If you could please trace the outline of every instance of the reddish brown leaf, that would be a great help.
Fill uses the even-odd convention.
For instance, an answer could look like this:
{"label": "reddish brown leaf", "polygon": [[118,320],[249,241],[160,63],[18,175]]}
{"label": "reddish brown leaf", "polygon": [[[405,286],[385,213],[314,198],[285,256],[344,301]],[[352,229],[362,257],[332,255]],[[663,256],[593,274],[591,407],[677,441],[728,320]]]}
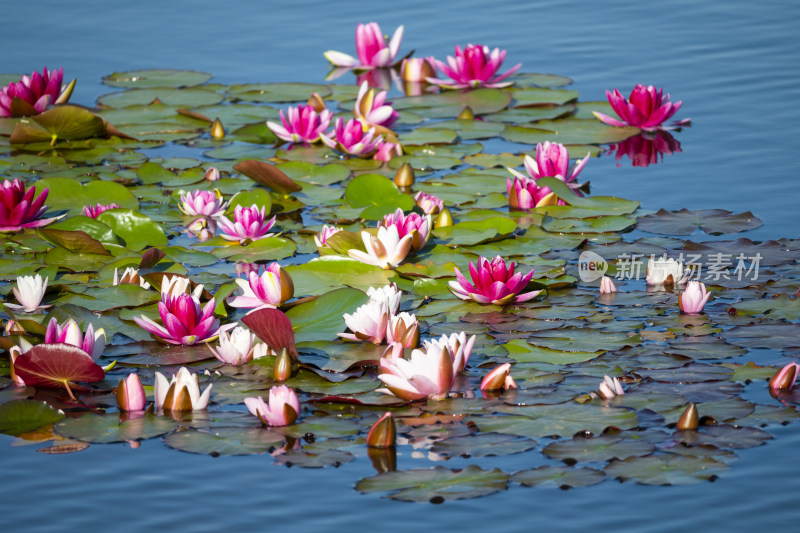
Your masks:
{"label": "reddish brown leaf", "polygon": [[286,194],[302,190],[302,187],[295,182],[284,173],[273,165],[255,160],[245,160],[235,165],[233,168],[257,182],[276,192]]}
{"label": "reddish brown leaf", "polygon": [[295,343],[295,337],[292,328],[291,322],[285,313],[277,309],[269,308],[264,308],[253,311],[247,314],[242,320],[246,326],[270,347],[274,351],[279,352],[285,347],[293,360],[297,362],[298,356],[298,352]]}
{"label": "reddish brown leaf", "polygon": [[71,345],[60,343],[55,344],[42,344],[35,346],[29,351],[19,356],[14,363],[16,374],[29,386],[40,386],[52,388],[65,387],[72,397],[70,382],[95,382],[103,380],[105,375],[103,369],[93,361],[87,353],[80,349]]}
{"label": "reddish brown leaf", "polygon": [[142,256],[140,263],[139,268],[144,269],[151,269],[165,256],[164,252],[157,248],[149,248]]}

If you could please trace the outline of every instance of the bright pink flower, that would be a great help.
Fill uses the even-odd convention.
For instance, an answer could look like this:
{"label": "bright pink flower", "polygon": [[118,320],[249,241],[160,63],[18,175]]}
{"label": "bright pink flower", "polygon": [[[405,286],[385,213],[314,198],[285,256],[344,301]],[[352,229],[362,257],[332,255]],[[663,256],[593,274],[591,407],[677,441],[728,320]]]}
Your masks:
{"label": "bright pink flower", "polygon": [[87,327],[85,335],[81,332],[80,328],[75,320],[69,318],[60,326],[55,318],[51,318],[47,326],[44,339],[44,343],[48,344],[61,343],[69,344],[81,349],[91,356],[92,360],[96,361],[104,351],[106,338],[103,327],[95,331],[92,323]]}
{"label": "bright pink flower", "polygon": [[220,327],[220,321],[214,317],[215,299],[211,298],[205,305],[201,306],[200,299],[203,289],[203,285],[197,285],[192,293],[188,293],[188,279],[177,277],[169,278],[165,277],[161,292],[161,300],[158,305],[158,309],[163,325],[157,323],[146,316],[134,317],[136,323],[153,335],[170,344],[190,345],[213,340],[217,337],[220,331],[226,331],[235,326],[235,323]]}
{"label": "bright pink flower", "polygon": [[419,191],[414,198],[416,203],[422,210],[426,214],[436,214],[444,208],[444,204],[441,199],[434,195]]}
{"label": "bright pink flower", "polygon": [[489,391],[506,390],[518,388],[516,382],[510,374],[511,367],[510,363],[505,363],[495,367],[483,379],[480,386],[481,391]]}
{"label": "bright pink flower", "polygon": [[486,258],[480,257],[477,267],[470,261],[469,268],[473,284],[469,282],[456,267],[455,271],[458,281],[449,281],[449,288],[454,295],[463,300],[473,300],[483,304],[505,305],[515,303],[522,303],[535,297],[542,291],[535,291],[519,294],[527,285],[533,274],[533,270],[524,275],[520,272],[515,274],[515,264],[512,260],[507,267],[505,261],[498,255],[490,262]]}
{"label": "bright pink flower", "polygon": [[271,388],[269,394],[269,404],[265,403],[261,395],[257,399],[252,397],[243,399],[251,414],[258,417],[264,425],[276,427],[290,425],[295,422],[300,412],[300,406],[299,401],[294,390],[285,385],[280,385]]}
{"label": "bright pink flower", "polygon": [[375,89],[370,89],[369,85],[366,81],[361,84],[357,97],[354,109],[354,116],[369,127],[376,126],[388,128],[396,121],[399,116],[397,112],[392,108],[391,103],[386,101],[387,91],[381,91],[376,93]]}
{"label": "bright pink flower", "polygon": [[660,128],[662,124],[676,113],[681,106],[682,102],[671,103],[669,93],[662,98],[662,89],[657,89],[653,86],[645,86],[638,83],[632,91],[628,100],[624,98],[617,88],[613,93],[606,91],[608,100],[614,110],[620,118],[619,120],[598,112],[594,112],[595,116],[604,123],[613,126],[634,126],[646,131],[652,131]]}
{"label": "bright pink flower", "polygon": [[338,118],[335,123],[334,138],[332,138],[327,134],[320,134],[322,141],[329,147],[357,157],[367,158],[373,156],[384,143],[383,135],[377,134],[374,127],[366,129],[363,123],[357,119],[350,119],[345,124],[342,118]]}
{"label": "bright pink flower", "polygon": [[219,191],[213,191],[196,190],[180,195],[179,208],[185,215],[196,216],[220,217],[224,212],[228,202],[223,200],[222,195]]}
{"label": "bright pink flower", "polygon": [[50,188],[45,188],[35,199],[36,191],[35,185],[26,190],[24,183],[18,178],[14,178],[13,181],[5,180],[0,188],[0,232],[8,232],[17,231],[24,228],[36,228],[44,226],[54,221],[57,217],[45,219],[40,218],[48,208],[44,204]]}
{"label": "bright pink flower", "polygon": [[680,310],[685,314],[698,314],[701,312],[711,295],[706,289],[705,285],[701,282],[697,281],[689,281],[684,291],[678,295],[678,302]]}
{"label": "bright pink flower", "polygon": [[569,164],[569,154],[567,149],[563,144],[547,142],[537,144],[535,159],[526,155],[524,159],[524,164],[528,177],[508,167],[508,170],[518,178],[538,179],[545,176],[555,177],[567,184],[572,188],[577,189],[580,185],[573,183],[590,158],[589,152],[583,159],[577,161],[571,168]]}
{"label": "bright pink flower", "polygon": [[134,412],[144,410],[147,402],[145,392],[137,373],[131,373],[124,380],[120,380],[116,393],[118,405],[121,411]]}
{"label": "bright pink flower", "polygon": [[[13,99],[17,98],[28,104],[36,112],[31,114],[43,113],[48,105],[58,102],[62,95],[63,68],[50,71],[45,67],[42,74],[34,71],[31,76],[23,76],[19,82],[12,82],[6,87],[0,88],[0,117],[23,116],[30,113],[12,113],[11,107]],[[69,99],[67,94],[64,99]]]}
{"label": "bright pink flower", "polygon": [[671,133],[665,130],[658,130],[654,132],[645,132],[609,146],[608,155],[616,154],[615,158],[619,162],[625,155],[631,160],[634,167],[644,167],[661,162],[665,155],[682,152],[680,143]]}
{"label": "bright pink flower", "polygon": [[537,207],[556,205],[565,205],[565,202],[557,197],[555,193],[548,187],[538,185],[535,179],[531,179],[514,172],[515,176],[513,180],[507,178],[507,190],[509,207],[513,209],[528,210]]}
{"label": "bright pink flower", "polygon": [[323,248],[321,247],[327,246],[327,240],[330,236],[343,230],[343,228],[335,226],[330,226],[324,225],[322,229],[314,235],[314,239],[316,244],[318,248]]}
{"label": "bright pink flower", "polygon": [[324,53],[325,57],[335,66],[339,67],[368,69],[392,66],[402,40],[404,26],[399,26],[388,43],[376,22],[365,24],[358,24],[356,31],[356,46],[358,59],[346,54],[335,51],[328,51]]}
{"label": "bright pink flower", "polygon": [[382,220],[378,222],[378,228],[383,227],[388,228],[393,226],[397,228],[398,232],[398,237],[401,239],[409,234],[413,235],[411,248],[415,251],[422,249],[427,243],[429,239],[432,226],[431,215],[422,216],[417,213],[404,214],[402,208],[397,208],[395,212],[384,216]]}
{"label": "bright pink flower", "polygon": [[255,204],[249,207],[245,207],[241,205],[237,205],[235,209],[233,222],[223,215],[219,217],[218,224],[223,233],[221,236],[225,239],[243,241],[247,239],[256,240],[272,236],[273,234],[267,233],[275,222],[275,215],[270,219],[265,218],[267,215],[265,207],[259,207]]}
{"label": "bright pink flower", "polygon": [[435,59],[436,67],[452,80],[444,80],[433,77],[427,78],[428,81],[446,88],[454,89],[486,87],[491,88],[498,88],[510,86],[514,82],[502,82],[521,68],[521,63],[516,65],[501,75],[496,75],[504,59],[507,51],[496,48],[490,51],[489,46],[468,44],[463,50],[456,44],[455,51],[455,57],[447,56],[447,63]]}
{"label": "bright pink flower", "polygon": [[379,378],[391,393],[400,398],[410,401],[426,398],[443,398],[448,393],[454,382],[455,374],[451,358],[447,351],[437,344],[429,344],[425,350],[417,349],[412,351],[410,360],[392,357],[381,358],[379,365]]}
{"label": "bright pink flower", "polygon": [[260,275],[255,272],[249,272],[247,281],[238,277],[235,281],[242,293],[232,298],[228,302],[232,307],[247,308],[278,307],[293,297],[294,288],[291,276],[276,262],[272,262]]}
{"label": "bright pink flower", "polygon": [[105,205],[98,203],[94,206],[88,205],[84,207],[84,215],[90,218],[96,219],[99,215],[106,211],[110,209],[120,208],[120,206],[114,203]]}
{"label": "bright pink flower", "polygon": [[333,113],[327,109],[317,113],[312,105],[298,105],[300,106],[287,108],[285,115],[282,109],[280,115],[282,125],[268,120],[267,125],[277,137],[284,141],[295,144],[296,143],[310,144],[320,140],[320,135],[328,129]]}

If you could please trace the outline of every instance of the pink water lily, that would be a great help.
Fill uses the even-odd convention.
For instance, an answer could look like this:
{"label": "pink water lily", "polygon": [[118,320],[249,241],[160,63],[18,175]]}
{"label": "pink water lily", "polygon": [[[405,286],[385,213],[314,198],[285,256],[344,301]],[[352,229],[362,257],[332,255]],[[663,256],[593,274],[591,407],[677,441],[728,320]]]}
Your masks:
{"label": "pink water lily", "polygon": [[218,226],[223,231],[222,237],[227,240],[236,240],[240,241],[249,240],[257,240],[275,235],[268,232],[275,223],[276,218],[267,219],[266,207],[254,205],[248,207],[237,205],[234,212],[234,220],[232,221],[225,216],[220,216],[218,220]]}
{"label": "pink water lily", "polygon": [[689,281],[684,291],[678,295],[678,304],[682,313],[687,314],[699,314],[703,309],[711,295],[707,290],[704,284],[699,281]]}
{"label": "pink water lily", "polygon": [[155,409],[173,412],[205,410],[210,400],[210,393],[213,385],[209,384],[201,395],[198,375],[190,373],[185,367],[181,367],[177,374],[173,375],[172,379],[168,382],[165,376],[159,372],[155,372],[154,393]]}
{"label": "pink water lily", "polygon": [[444,204],[441,199],[434,195],[419,191],[415,195],[414,199],[416,203],[422,210],[426,214],[435,214],[444,209]]}
{"label": "pink water lily", "polygon": [[432,226],[431,215],[422,216],[414,212],[404,215],[402,208],[397,208],[393,213],[385,215],[378,223],[378,227],[396,227],[398,231],[398,235],[401,239],[409,234],[413,236],[411,248],[415,251],[418,251],[426,245],[429,239]]}
{"label": "pink water lily", "polygon": [[619,161],[626,155],[632,162],[633,167],[645,167],[663,161],[664,155],[671,155],[682,151],[680,142],[669,132],[665,130],[657,130],[653,132],[644,132],[609,146],[607,155],[615,155],[615,159]]}
{"label": "pink water lily", "polygon": [[310,144],[321,140],[320,135],[329,128],[333,113],[326,109],[318,112],[312,105],[298,105],[300,106],[287,108],[285,113],[281,109],[280,114],[281,124],[271,121],[267,121],[267,126],[281,140],[294,144]]}
{"label": "pink water lily", "polygon": [[197,216],[218,217],[224,214],[227,202],[223,200],[222,194],[217,190],[213,191],[195,190],[190,192],[180,195],[179,209],[186,215]]}
{"label": "pink water lily", "polygon": [[236,366],[242,365],[252,360],[254,356],[254,350],[258,343],[254,334],[243,327],[238,326],[229,332],[219,332],[219,343],[216,349],[207,343],[208,348],[217,359],[224,363]]}
{"label": "pink water lily", "polygon": [[14,178],[13,181],[5,180],[0,188],[0,232],[11,232],[26,228],[34,228],[43,227],[60,217],[41,219],[48,206],[44,205],[50,188],[44,188],[40,194],[34,198],[36,191],[35,185],[27,189],[20,178]]}
{"label": "pink water lily", "polygon": [[271,388],[269,392],[269,404],[266,403],[260,395],[258,398],[250,397],[243,400],[250,413],[259,418],[264,425],[276,427],[291,425],[296,421],[300,411],[300,403],[294,390],[285,385],[280,385]]}
{"label": "pink water lily", "polygon": [[21,276],[17,277],[17,286],[11,289],[19,304],[7,303],[6,306],[12,310],[32,313],[52,306],[48,305],[40,305],[45,293],[49,278],[42,279],[40,273],[33,276]]}
{"label": "pink water lily", "polygon": [[495,367],[482,379],[480,386],[481,391],[494,391],[514,389],[519,388],[510,373],[511,365],[510,363],[505,363]]}
{"label": "pink water lily", "polygon": [[169,344],[188,345],[214,340],[221,331],[226,331],[236,324],[228,324],[221,327],[219,320],[214,317],[215,299],[211,298],[205,305],[201,307],[200,296],[203,290],[203,285],[197,285],[193,292],[188,292],[188,279],[177,277],[170,278],[165,277],[161,292],[161,300],[157,306],[163,325],[157,323],[148,317],[144,316],[134,317],[134,321],[152,335]]}
{"label": "pink water lily", "polygon": [[319,248],[323,247],[328,246],[327,241],[330,236],[343,230],[343,228],[336,226],[330,226],[324,225],[322,229],[314,235],[315,244]]}
{"label": "pink water lily", "polygon": [[366,158],[370,157],[376,154],[381,147],[385,144],[383,135],[377,133],[374,127],[365,128],[365,125],[359,119],[350,119],[345,123],[342,118],[337,118],[335,125],[333,138],[328,134],[320,134],[320,137],[325,144],[331,148],[357,157]]}
{"label": "pink water lily", "polygon": [[209,167],[206,171],[204,175],[204,179],[208,181],[216,181],[221,178],[219,169],[215,167]]}
{"label": "pink water lily", "polygon": [[47,326],[44,339],[44,343],[48,344],[61,343],[69,344],[81,349],[89,355],[94,362],[100,357],[104,350],[106,338],[104,329],[100,328],[95,331],[93,325],[89,324],[84,335],[77,323],[74,319],[68,318],[63,324],[59,324],[55,318],[51,318]]}
{"label": "pink water lily", "polygon": [[365,24],[358,24],[355,37],[358,59],[344,53],[330,50],[324,53],[325,57],[335,66],[349,68],[370,69],[391,66],[394,62],[402,40],[404,28],[401,24],[388,42],[377,23],[372,22]]}
{"label": "pink water lily", "polygon": [[507,179],[507,195],[510,209],[529,210],[538,207],[557,205],[565,205],[564,201],[557,197],[555,193],[548,187],[538,185],[535,179],[528,178],[515,173],[514,179]]}
{"label": "pink water lily", "polygon": [[574,182],[590,158],[589,153],[570,167],[568,150],[563,144],[547,142],[537,144],[535,159],[530,156],[526,155],[524,159],[524,165],[527,172],[527,176],[511,168],[507,169],[517,178],[527,178],[535,180],[545,176],[554,176],[575,190],[576,194],[581,194],[577,189],[582,186]]}
{"label": "pink water lily", "polygon": [[651,131],[661,128],[663,123],[674,115],[682,105],[681,101],[674,103],[670,102],[670,95],[662,96],[663,90],[659,88],[637,84],[631,92],[629,99],[624,98],[617,88],[614,92],[606,91],[607,98],[613,109],[620,118],[616,119],[602,113],[593,112],[597,118],[608,125],[620,127],[625,126],[634,126],[646,131]]}
{"label": "pink water lily", "polygon": [[85,206],[83,211],[85,216],[95,219],[101,214],[106,211],[111,209],[120,208],[120,206],[114,203],[108,204],[106,205],[98,203],[93,206],[89,205]]}
{"label": "pink water lily", "polygon": [[412,401],[430,397],[437,399],[443,398],[451,390],[455,377],[452,360],[447,351],[437,344],[429,344],[425,350],[414,349],[409,360],[398,357],[389,357],[381,358],[379,365],[379,378],[390,392],[401,399]]}
{"label": "pink water lily", "polygon": [[390,128],[400,115],[392,108],[391,102],[386,101],[387,92],[383,91],[377,92],[369,87],[366,81],[361,84],[354,108],[354,113],[355,117],[368,127],[377,127]]}
{"label": "pink water lily", "polygon": [[518,64],[502,74],[497,74],[505,58],[506,51],[495,47],[492,51],[488,46],[468,44],[463,50],[456,44],[455,49],[455,57],[447,56],[447,63],[435,59],[436,67],[451,80],[445,80],[433,77],[428,77],[427,81],[449,89],[477,88],[481,87],[494,88],[508,87],[514,83],[503,81],[520,69],[522,65]]}
{"label": "pink water lily", "polygon": [[366,293],[371,301],[385,302],[385,303],[390,314],[397,314],[402,296],[402,291],[400,291],[395,283],[391,283],[379,288],[369,287]]}
{"label": "pink water lily", "polygon": [[366,231],[361,232],[362,239],[366,252],[355,249],[348,250],[348,255],[354,259],[367,264],[371,264],[386,269],[395,267],[403,261],[411,249],[414,233],[408,233],[401,238],[397,226],[393,225],[388,227],[378,227],[377,237]]}
{"label": "pink water lily", "polygon": [[611,399],[617,396],[625,394],[622,386],[617,378],[612,378],[606,375],[598,388],[598,395],[604,399]]}
{"label": "pink water lily", "polygon": [[277,262],[273,262],[260,274],[250,271],[247,281],[238,277],[235,281],[241,293],[227,301],[233,307],[245,308],[278,307],[293,297],[294,287],[291,277]]}
{"label": "pink water lily", "polygon": [[611,278],[607,276],[603,276],[600,283],[599,290],[599,294],[610,294],[618,291],[616,286]]}
{"label": "pink water lily", "polygon": [[[7,86],[0,89],[0,117],[7,117],[33,115],[41,113],[46,110],[47,106],[54,103],[63,103],[68,100],[71,92],[71,86],[62,91],[63,68],[49,71],[45,66],[41,74],[35,71],[31,76],[24,76],[17,82],[12,82]],[[20,100],[14,107],[11,103],[16,99]]]}
{"label": "pink water lily", "polygon": [[470,357],[472,349],[476,339],[475,334],[467,338],[465,332],[458,333],[453,333],[448,336],[443,334],[439,339],[429,340],[424,341],[423,344],[426,350],[432,345],[436,345],[447,351],[451,358],[455,373],[459,372],[465,369]]}
{"label": "pink water lily", "polygon": [[387,344],[399,343],[405,348],[416,348],[419,342],[420,333],[418,320],[416,316],[405,312],[394,315],[390,315],[386,330],[386,340]]}
{"label": "pink water lily", "polygon": [[142,411],[146,408],[147,399],[141,382],[137,373],[130,373],[127,377],[119,382],[116,393],[117,402],[121,411],[132,412]]}
{"label": "pink water lily", "polygon": [[532,291],[520,294],[525,288],[534,273],[533,269],[524,275],[520,272],[514,274],[516,264],[512,261],[507,265],[501,257],[497,256],[491,262],[484,257],[480,257],[477,266],[470,262],[469,269],[474,285],[467,280],[456,267],[455,270],[457,281],[449,281],[449,288],[454,295],[463,300],[473,300],[483,304],[505,305],[525,302],[537,296],[542,291]]}
{"label": "pink water lily", "polygon": [[354,313],[347,313],[343,314],[343,319],[350,333],[338,333],[338,336],[344,339],[354,341],[366,341],[375,344],[382,344],[386,336],[387,329],[391,315],[386,302],[379,299],[371,299],[365,304],[356,309]]}

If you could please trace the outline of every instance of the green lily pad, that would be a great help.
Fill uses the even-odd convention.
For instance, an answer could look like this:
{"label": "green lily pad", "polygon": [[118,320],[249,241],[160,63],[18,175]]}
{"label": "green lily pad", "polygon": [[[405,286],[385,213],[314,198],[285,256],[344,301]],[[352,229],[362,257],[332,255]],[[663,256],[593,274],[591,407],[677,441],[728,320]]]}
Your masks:
{"label": "green lily pad", "polygon": [[367,294],[359,290],[348,288],[342,288],[327,293],[312,301],[292,308],[287,313],[294,329],[297,342],[320,340],[331,340],[336,338],[336,334],[344,330],[342,315],[346,313],[351,313],[368,300]]}
{"label": "green lily pad", "polygon": [[191,453],[213,455],[248,455],[265,453],[274,449],[282,444],[284,439],[283,435],[264,428],[227,428],[214,428],[211,432],[196,429],[172,433],[166,436],[164,441],[167,446],[179,450]]}
{"label": "green lily pad", "polygon": [[566,441],[559,441],[548,444],[543,451],[544,455],[557,460],[571,459],[580,462],[603,462],[613,459],[625,459],[629,457],[648,455],[655,451],[655,446],[648,442],[640,440],[630,440],[621,436],[601,435],[591,438],[586,438],[582,436],[578,436]]}
{"label": "green lily pad", "polygon": [[556,486],[562,489],[569,488],[592,486],[602,482],[606,479],[605,472],[585,467],[577,468],[577,469],[564,466],[554,466],[546,465],[533,469],[520,471],[512,475],[511,480],[526,486],[546,486],[551,485]]}
{"label": "green lily pad", "polygon": [[25,399],[15,399],[0,405],[0,433],[16,436],[32,431],[44,426],[55,423],[64,418],[64,413],[60,410],[55,409],[45,402]]}
{"label": "green lily pad", "polygon": [[392,211],[397,208],[407,211],[412,209],[415,205],[413,199],[408,195],[400,193],[392,181],[385,177],[377,174],[363,174],[352,179],[348,184],[345,191],[345,199],[351,206],[368,208],[374,206]]}
{"label": "green lily pad", "polygon": [[717,475],[723,472],[729,467],[725,464],[709,457],[701,457],[666,455],[654,455],[645,457],[633,457],[620,461],[613,461],[604,469],[607,476],[646,485],[688,485],[716,479]]}
{"label": "green lily pad", "polygon": [[363,493],[387,492],[389,498],[404,501],[440,503],[446,501],[479,497],[507,489],[509,475],[497,469],[486,471],[472,464],[461,470],[452,470],[439,466],[432,469],[418,469],[384,473],[373,477],[360,480],[356,485],[356,490]]}
{"label": "green lily pad", "polygon": [[111,93],[98,98],[98,104],[114,108],[120,108],[135,105],[146,105],[157,101],[169,106],[193,107],[216,104],[224,100],[222,95],[206,88],[197,87],[195,88],[181,89],[165,87],[157,87],[155,88],[135,88],[120,92]]}
{"label": "green lily pad", "polygon": [[436,442],[430,451],[446,457],[483,457],[515,454],[524,452],[536,447],[537,443],[535,440],[508,435],[489,433],[482,433],[477,435],[455,436]]}
{"label": "green lily pad", "polygon": [[512,97],[509,92],[493,89],[484,88],[466,92],[454,91],[445,91],[438,94],[397,98],[393,100],[393,107],[400,112],[407,109],[420,112],[431,118],[457,117],[465,107],[469,107],[477,115],[489,114],[502,110],[510,104]]}
{"label": "green lily pad", "polygon": [[102,213],[97,219],[112,228],[115,234],[124,240],[128,249],[139,251],[149,246],[158,247],[167,245],[167,238],[161,226],[142,213],[129,209],[113,209]]}
{"label": "green lily pad", "polygon": [[619,142],[640,132],[639,128],[631,127],[616,127],[608,126],[595,119],[567,119],[563,120],[536,122],[535,127],[517,126],[508,125],[501,136],[507,141],[533,145],[547,141],[570,145],[606,144]]}
{"label": "green lily pad", "polygon": [[112,87],[137,88],[176,87],[188,87],[202,84],[211,79],[212,75],[207,73],[189,70],[157,69],[150,70],[141,70],[122,72],[115,72],[103,78],[103,83]]}
{"label": "green lily pad", "polygon": [[95,443],[108,443],[150,439],[172,431],[178,427],[177,423],[172,419],[149,414],[123,421],[118,414],[100,415],[87,414],[78,418],[68,418],[57,424],[54,428],[55,432],[65,437],[81,441]]}

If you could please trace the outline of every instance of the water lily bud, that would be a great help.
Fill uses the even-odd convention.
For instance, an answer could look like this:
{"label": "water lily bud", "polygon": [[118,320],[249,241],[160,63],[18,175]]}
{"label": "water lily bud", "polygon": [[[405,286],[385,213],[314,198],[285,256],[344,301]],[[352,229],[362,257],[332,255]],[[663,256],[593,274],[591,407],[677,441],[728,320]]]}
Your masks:
{"label": "water lily bud", "polygon": [[487,374],[482,381],[480,387],[481,391],[487,391],[506,390],[512,388],[518,388],[512,377],[509,381],[511,364],[509,362],[496,367]]}
{"label": "water lily bud", "polygon": [[775,373],[768,383],[771,390],[791,389],[793,386],[798,376],[798,370],[800,370],[800,364],[791,362]]}
{"label": "water lily bud", "polygon": [[223,126],[219,118],[215,118],[215,119],[212,125],[210,134],[212,138],[216,140],[223,139],[225,136],[225,131]]}
{"label": "water lily bud", "polygon": [[462,110],[457,117],[457,119],[469,120],[473,120],[475,118],[473,110],[468,106],[465,106]]}
{"label": "water lily bud", "polygon": [[175,412],[189,411],[193,411],[191,396],[187,387],[179,383],[172,383],[169,387],[162,407],[164,411],[177,411]]}
{"label": "water lily bud", "polygon": [[607,276],[602,276],[599,290],[600,294],[608,294],[613,293],[618,291],[612,279]]}
{"label": "water lily bud", "polygon": [[386,448],[395,446],[396,440],[396,426],[393,418],[391,412],[387,412],[375,422],[368,433],[367,438],[367,445],[371,447],[380,448]]}
{"label": "water lily bud", "polygon": [[292,374],[292,365],[291,358],[286,348],[283,348],[277,357],[273,374],[276,381],[282,382],[290,378]]}
{"label": "water lily bud", "polygon": [[698,412],[695,403],[689,403],[682,415],[680,417],[677,423],[677,429],[682,430],[696,430],[699,425],[699,421]]}
{"label": "water lily bud", "polygon": [[317,92],[312,92],[308,100],[307,104],[313,108],[316,113],[320,113],[326,110],[326,106],[321,96]]}
{"label": "water lily bud", "polygon": [[445,208],[441,210],[436,219],[434,223],[434,228],[438,228],[452,226],[454,223],[452,216],[448,208]]}
{"label": "water lily bud", "polygon": [[217,167],[210,167],[205,173],[204,178],[205,180],[210,181],[216,181],[220,179],[220,173]]}
{"label": "water lily bud", "polygon": [[398,169],[395,175],[394,180],[395,185],[402,188],[406,187],[410,187],[414,185],[415,181],[415,173],[413,169],[410,164],[406,162]]}
{"label": "water lily bud", "polygon": [[17,322],[13,320],[8,320],[5,326],[5,332],[7,336],[16,335],[21,335],[25,333],[24,328]]}
{"label": "water lily bud", "polygon": [[116,392],[116,396],[119,408],[123,411],[141,411],[145,409],[146,405],[146,396],[140,380],[137,373],[130,373],[126,379],[120,381]]}

